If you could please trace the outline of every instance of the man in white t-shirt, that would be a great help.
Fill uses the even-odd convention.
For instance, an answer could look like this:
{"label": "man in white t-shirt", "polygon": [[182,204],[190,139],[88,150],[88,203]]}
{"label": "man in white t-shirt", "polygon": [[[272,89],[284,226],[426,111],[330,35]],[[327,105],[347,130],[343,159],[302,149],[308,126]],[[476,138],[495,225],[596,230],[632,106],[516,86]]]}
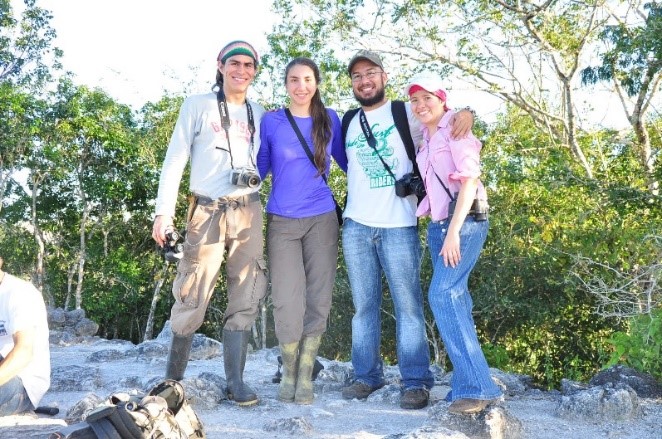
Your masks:
{"label": "man in white t-shirt", "polygon": [[[415,194],[404,197],[397,196],[394,186],[395,182],[414,169],[394,120],[391,103],[385,96],[385,88],[388,78],[379,55],[371,51],[361,50],[350,61],[348,67],[354,95],[361,107],[348,123],[345,140],[348,163],[347,177],[348,193],[342,235],[343,251],[351,287],[355,311],[352,321],[352,362],[354,369],[354,382],[342,390],[342,398],[362,400],[384,385],[383,365],[380,354],[381,334],[382,272],[386,278],[394,304],[396,324],[396,347],[403,391],[399,406],[406,409],[421,409],[429,404],[429,391],[435,382],[430,369],[430,355],[426,332],[420,274],[422,250],[417,228],[416,208],[417,199]],[[473,118],[469,111],[460,111],[454,123],[453,135],[462,136],[472,126]],[[413,141],[416,147],[422,138],[420,127],[411,111],[410,104],[406,103],[405,108]]]}
{"label": "man in white t-shirt", "polygon": [[32,284],[8,274],[2,271],[3,260],[0,256],[0,416],[6,416],[34,410],[50,385],[50,369],[49,334],[46,310],[42,295]]}

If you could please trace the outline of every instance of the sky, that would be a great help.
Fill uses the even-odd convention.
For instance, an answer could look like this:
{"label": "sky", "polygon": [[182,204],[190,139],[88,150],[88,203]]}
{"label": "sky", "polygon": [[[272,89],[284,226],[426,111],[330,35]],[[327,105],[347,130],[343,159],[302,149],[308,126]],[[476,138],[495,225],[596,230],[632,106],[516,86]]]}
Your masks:
{"label": "sky", "polygon": [[[278,18],[270,11],[272,0],[190,0],[186,2],[175,0],[37,0],[37,5],[50,11],[53,16],[51,24],[58,34],[54,44],[65,52],[62,61],[65,69],[74,73],[76,83],[100,88],[121,103],[128,104],[138,111],[145,103],[158,101],[166,91],[184,95],[208,92],[214,80],[217,54],[222,46],[235,39],[242,39],[252,43],[260,54],[268,50],[267,38]],[[462,87],[459,81],[453,81],[451,105],[460,108],[469,105],[476,110],[483,120],[491,123],[504,108],[503,102],[486,93]],[[591,118],[596,125],[619,125],[624,122],[623,111],[615,97],[601,94],[602,105],[596,106]],[[16,12],[23,9],[23,0],[11,0]],[[600,93],[592,89],[590,99],[594,101]]]}
{"label": "sky", "polygon": [[[179,91],[185,83],[194,82],[191,93],[206,92],[214,81],[217,55],[222,46],[234,39],[248,40],[260,54],[267,49],[266,35],[271,31],[274,17],[270,10],[271,0],[189,0],[185,2],[177,0],[37,0],[37,5],[50,11],[53,16],[51,23],[57,34],[54,45],[64,51],[63,67],[76,75],[76,83],[101,88],[114,98],[137,109],[149,101],[158,101],[165,89]],[[16,12],[23,9],[23,0],[10,0]]]}

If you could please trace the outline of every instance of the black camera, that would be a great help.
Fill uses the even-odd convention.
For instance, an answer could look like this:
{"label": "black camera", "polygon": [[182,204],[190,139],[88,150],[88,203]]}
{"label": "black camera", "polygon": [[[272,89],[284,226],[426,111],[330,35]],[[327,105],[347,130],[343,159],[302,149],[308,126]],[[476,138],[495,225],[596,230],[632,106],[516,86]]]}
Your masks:
{"label": "black camera", "polygon": [[407,173],[400,179],[395,181],[395,189],[396,195],[400,197],[405,197],[414,194],[419,200],[426,196],[426,191],[425,186],[422,179],[418,176],[413,173]]}
{"label": "black camera", "polygon": [[[474,199],[470,210],[468,213],[469,216],[473,216],[476,222],[486,221],[488,218],[488,213],[489,207],[486,200]],[[458,194],[456,191],[455,196],[456,197],[449,202],[448,217],[449,223],[452,218],[455,208]]]}
{"label": "black camera", "polygon": [[246,167],[242,167],[244,168],[232,169],[230,177],[231,184],[238,186],[246,186],[250,188],[256,187],[261,183],[261,179],[258,173],[252,168]]}
{"label": "black camera", "polygon": [[164,245],[162,250],[164,257],[167,262],[177,262],[182,258],[183,254],[183,237],[177,231],[173,230],[167,230],[165,233],[165,240]]}

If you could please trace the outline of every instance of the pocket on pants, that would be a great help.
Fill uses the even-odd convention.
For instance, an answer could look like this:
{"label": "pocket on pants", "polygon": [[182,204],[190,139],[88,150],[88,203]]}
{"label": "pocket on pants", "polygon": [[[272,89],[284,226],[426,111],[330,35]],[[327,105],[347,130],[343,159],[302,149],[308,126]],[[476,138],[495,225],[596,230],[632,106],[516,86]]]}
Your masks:
{"label": "pocket on pants", "polygon": [[183,259],[179,261],[177,268],[177,275],[173,284],[173,295],[176,300],[189,307],[194,308],[198,306],[200,293],[199,292],[199,274],[200,264],[197,262],[193,262]]}
{"label": "pocket on pants", "polygon": [[315,227],[319,245],[326,247],[338,245],[339,233],[339,225],[336,224],[337,220],[332,213],[328,213],[323,215],[316,220],[318,223]]}
{"label": "pocket on pants", "polygon": [[260,257],[255,260],[256,264],[255,266],[253,290],[251,296],[253,298],[253,302],[258,302],[264,298],[266,294],[267,288],[267,282],[268,277],[267,264],[264,258]]}

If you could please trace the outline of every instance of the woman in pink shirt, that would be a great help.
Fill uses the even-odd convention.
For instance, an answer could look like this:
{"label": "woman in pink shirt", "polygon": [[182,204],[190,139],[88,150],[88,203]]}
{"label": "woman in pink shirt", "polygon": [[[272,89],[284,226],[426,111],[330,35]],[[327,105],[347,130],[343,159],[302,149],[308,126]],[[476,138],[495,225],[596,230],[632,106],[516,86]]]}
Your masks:
{"label": "woman in pink shirt", "polygon": [[418,207],[417,216],[432,216],[428,228],[428,243],[434,270],[429,291],[429,302],[446,349],[453,365],[451,390],[445,399],[452,401],[449,412],[467,414],[480,412],[492,401],[502,396],[502,392],[491,378],[489,368],[480,347],[472,315],[472,301],[468,288],[468,278],[482,250],[488,231],[486,190],[480,180],[480,156],[481,144],[472,134],[460,139],[452,139],[450,123],[455,112],[447,107],[441,79],[435,76],[425,75],[413,78],[406,88],[411,104],[412,111],[421,124],[424,138],[417,153],[417,163],[424,181],[427,194]]}

